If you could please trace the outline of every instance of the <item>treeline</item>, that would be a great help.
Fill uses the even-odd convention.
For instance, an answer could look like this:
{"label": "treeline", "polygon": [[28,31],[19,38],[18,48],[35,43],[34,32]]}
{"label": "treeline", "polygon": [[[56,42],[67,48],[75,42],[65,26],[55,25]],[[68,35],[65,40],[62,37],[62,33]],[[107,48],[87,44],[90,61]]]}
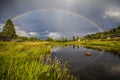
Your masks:
{"label": "treeline", "polygon": [[116,27],[118,28],[114,28],[110,30],[102,32],[99,32],[94,34],[90,34],[83,37],[83,39],[89,39],[87,40],[92,39],[101,39],[114,38],[120,37],[120,26]]}
{"label": "treeline", "polygon": [[78,36],[73,36],[73,38],[71,39],[67,38],[55,39],[54,39],[50,37],[47,38],[46,41],[55,42],[65,42],[76,41],[80,41],[81,38]]}

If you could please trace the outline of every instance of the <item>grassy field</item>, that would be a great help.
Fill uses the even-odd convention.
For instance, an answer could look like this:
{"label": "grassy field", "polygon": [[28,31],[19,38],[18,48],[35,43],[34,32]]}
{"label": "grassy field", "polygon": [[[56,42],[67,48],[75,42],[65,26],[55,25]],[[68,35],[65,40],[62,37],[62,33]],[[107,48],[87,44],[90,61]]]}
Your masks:
{"label": "grassy field", "polygon": [[50,55],[49,57],[51,47],[50,45],[46,45],[46,43],[40,42],[0,42],[0,80],[74,80],[76,79],[72,76],[68,75],[68,73],[65,65],[60,65],[60,63],[57,59],[53,60],[51,60]]}

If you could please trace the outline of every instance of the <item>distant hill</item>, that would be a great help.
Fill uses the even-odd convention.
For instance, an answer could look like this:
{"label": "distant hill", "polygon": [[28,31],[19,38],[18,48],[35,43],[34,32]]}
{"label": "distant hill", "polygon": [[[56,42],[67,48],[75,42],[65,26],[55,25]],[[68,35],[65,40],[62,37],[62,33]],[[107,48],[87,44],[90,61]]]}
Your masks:
{"label": "distant hill", "polygon": [[118,28],[114,28],[110,30],[102,32],[99,32],[94,34],[90,34],[83,37],[83,39],[100,39],[113,38],[120,37],[120,26],[116,27]]}

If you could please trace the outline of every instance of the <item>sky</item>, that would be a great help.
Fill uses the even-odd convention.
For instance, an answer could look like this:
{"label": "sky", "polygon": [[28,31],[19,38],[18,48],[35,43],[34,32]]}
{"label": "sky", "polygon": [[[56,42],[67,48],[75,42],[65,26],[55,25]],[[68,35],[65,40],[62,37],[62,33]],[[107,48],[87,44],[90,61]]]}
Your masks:
{"label": "sky", "polygon": [[29,37],[33,36],[41,38],[51,37],[57,39],[63,37],[67,38],[71,38],[73,36],[84,36],[84,35],[93,33],[101,31],[108,30],[117,26],[120,25],[120,0],[0,0],[0,30],[2,30],[2,26],[3,27],[6,20],[11,18],[14,23],[16,30],[17,34],[21,36],[25,36]]}

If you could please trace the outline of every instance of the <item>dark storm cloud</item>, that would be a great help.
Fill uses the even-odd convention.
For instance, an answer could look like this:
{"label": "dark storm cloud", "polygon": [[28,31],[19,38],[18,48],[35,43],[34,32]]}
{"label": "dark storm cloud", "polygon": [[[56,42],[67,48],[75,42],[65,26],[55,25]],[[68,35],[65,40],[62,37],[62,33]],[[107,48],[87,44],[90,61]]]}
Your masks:
{"label": "dark storm cloud", "polygon": [[[3,24],[7,19],[12,18],[16,16],[24,13],[29,12],[36,10],[43,9],[54,9],[69,10],[69,11],[77,13],[88,18],[93,21],[104,29],[106,30],[111,28],[115,27],[120,24],[120,0],[0,0],[0,23]],[[32,29],[32,25],[33,26],[37,26],[44,27],[44,28],[39,28],[40,32],[41,31],[45,30],[45,25],[46,26],[51,26],[47,24],[42,23],[44,22],[36,19],[36,22],[34,19],[33,24],[27,24],[30,28],[28,29],[30,32],[31,28],[32,30],[36,30],[36,29]],[[22,24],[21,28],[22,27],[26,26],[26,24]],[[20,22],[17,22],[19,23],[15,25],[19,25]],[[23,29],[27,29],[27,27],[26,28]],[[38,23],[40,24],[35,24]],[[50,25],[52,26],[54,25]]]}

